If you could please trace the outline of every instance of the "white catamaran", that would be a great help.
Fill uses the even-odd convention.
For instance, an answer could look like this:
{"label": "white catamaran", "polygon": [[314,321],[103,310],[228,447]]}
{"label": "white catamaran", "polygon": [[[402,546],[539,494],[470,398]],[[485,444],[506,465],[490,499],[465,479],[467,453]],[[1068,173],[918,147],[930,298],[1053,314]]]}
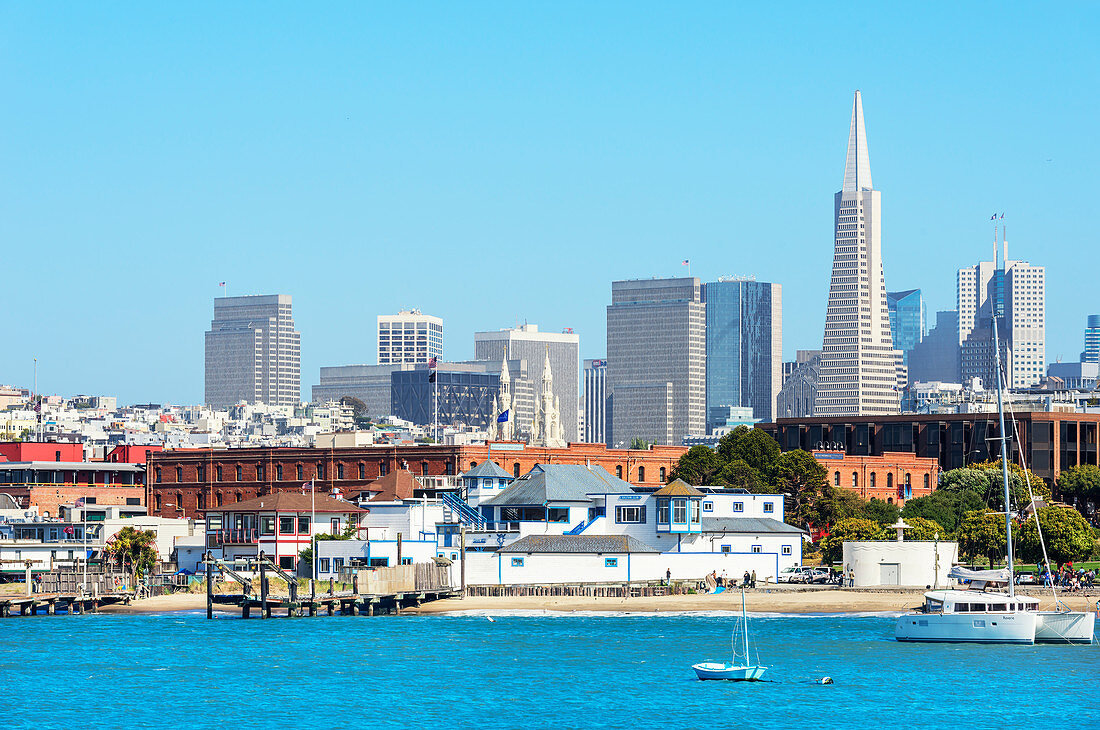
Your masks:
{"label": "white catamaran", "polygon": [[[1032,644],[1037,642],[1060,643],[1093,643],[1094,622],[1092,613],[1068,610],[1059,600],[1055,591],[1056,610],[1040,611],[1038,599],[1014,595],[1012,524],[1003,386],[997,318],[993,315],[994,348],[996,355],[996,370],[1006,534],[1006,568],[1002,570],[969,570],[958,567],[951,569],[950,578],[969,581],[977,590],[942,590],[926,592],[924,606],[898,618],[894,634],[898,641],[917,642],[966,642]],[[1007,586],[1007,594],[990,589],[1003,585]],[[1038,509],[1032,509],[1033,516],[1039,528]],[[998,260],[996,238],[994,244],[994,261]]]}

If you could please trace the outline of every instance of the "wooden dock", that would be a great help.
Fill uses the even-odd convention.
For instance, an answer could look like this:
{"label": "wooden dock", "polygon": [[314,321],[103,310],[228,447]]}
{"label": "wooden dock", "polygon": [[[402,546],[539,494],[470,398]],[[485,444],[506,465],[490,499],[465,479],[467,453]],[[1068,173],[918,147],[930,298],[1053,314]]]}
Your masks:
{"label": "wooden dock", "polygon": [[[207,596],[207,618],[214,618],[214,605],[240,607],[242,618],[249,619],[254,612],[262,618],[271,618],[278,613],[287,617],[329,615],[377,615],[396,614],[405,608],[418,607],[421,603],[459,595],[460,591],[452,586],[448,568],[429,563],[378,568],[351,569],[347,571],[352,590],[338,592],[333,590],[331,581],[327,592],[318,594],[316,583],[311,584],[310,596],[300,596],[297,577],[279,568],[261,552],[252,566],[259,577],[258,596],[251,577],[237,571],[225,561],[215,559],[208,553],[205,557]],[[241,593],[214,594],[215,571],[236,581],[241,587]],[[271,572],[286,582],[289,592],[288,596],[272,596],[269,591],[269,576]]]}
{"label": "wooden dock", "polygon": [[0,597],[0,618],[7,618],[13,616],[31,616],[38,615],[44,610],[45,615],[56,615],[59,609],[63,609],[66,614],[73,615],[95,612],[102,606],[118,603],[129,603],[131,594],[114,594],[98,596],[37,593],[29,596],[20,596]]}

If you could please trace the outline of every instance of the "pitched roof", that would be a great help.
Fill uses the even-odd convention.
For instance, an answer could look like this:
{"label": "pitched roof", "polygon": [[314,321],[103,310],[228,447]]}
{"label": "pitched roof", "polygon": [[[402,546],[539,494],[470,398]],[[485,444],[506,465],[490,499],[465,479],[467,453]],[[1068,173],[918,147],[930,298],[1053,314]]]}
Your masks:
{"label": "pitched roof", "polygon": [[360,491],[375,493],[370,497],[370,501],[396,501],[413,498],[415,490],[422,489],[421,485],[410,471],[402,469],[390,471],[390,472],[367,485]]}
{"label": "pitched roof", "polygon": [[572,535],[528,535],[497,551],[503,553],[659,553],[659,550],[648,545],[633,537],[625,535],[606,535],[594,536]]}
{"label": "pitched roof", "polygon": [[805,533],[802,529],[778,520],[770,518],[748,517],[738,517],[710,518],[704,517],[701,528],[703,532],[748,533],[754,534],[773,533]]}
{"label": "pitched roof", "polygon": [[514,476],[490,460],[486,460],[467,471],[462,474],[463,477],[484,478],[506,478],[510,479]]}
{"label": "pitched roof", "polygon": [[681,497],[685,496],[692,497],[701,497],[705,494],[700,490],[680,479],[676,479],[665,486],[656,492],[654,496],[663,497]]}
{"label": "pitched roof", "polygon": [[325,494],[303,494],[297,491],[281,491],[275,493],[218,507],[207,508],[204,512],[239,512],[264,511],[308,513],[312,510],[319,513],[355,513],[364,511],[352,503],[335,499]]}
{"label": "pitched roof", "polygon": [[535,506],[553,502],[590,502],[591,494],[619,494],[634,493],[630,484],[612,475],[600,466],[539,464],[526,474],[516,479],[503,491],[492,499],[482,503],[494,506],[509,506],[518,505]]}

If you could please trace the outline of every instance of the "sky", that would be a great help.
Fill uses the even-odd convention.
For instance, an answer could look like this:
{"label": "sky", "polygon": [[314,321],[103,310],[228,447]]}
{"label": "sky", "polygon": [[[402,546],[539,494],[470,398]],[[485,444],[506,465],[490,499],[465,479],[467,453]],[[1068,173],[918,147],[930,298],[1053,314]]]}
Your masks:
{"label": "sky", "polygon": [[120,402],[195,403],[203,401],[203,339],[222,280],[230,295],[289,293],[302,342],[302,387],[307,398],[321,366],[376,362],[375,316],[413,307],[444,317],[446,359],[472,358],[474,332],[531,322],[550,332],[573,327],[585,358],[605,355],[605,312],[612,280],[688,273],[708,282],[726,274],[783,284],[784,353],[820,347],[831,267],[833,195],[841,186],[853,91],[862,90],[874,184],[882,193],[882,235],[887,289],[923,289],[931,312],[955,307],[955,270],[991,257],[991,213],[1004,211],[1011,257],[1047,267],[1047,359],[1077,360],[1087,314],[1100,312],[1094,214],[1100,188],[1098,7],[1088,5],[920,4],[613,3],[192,3],[26,4],[0,3],[0,201],[6,345],[0,349],[0,382],[31,388],[36,357],[41,393],[118,395]]}

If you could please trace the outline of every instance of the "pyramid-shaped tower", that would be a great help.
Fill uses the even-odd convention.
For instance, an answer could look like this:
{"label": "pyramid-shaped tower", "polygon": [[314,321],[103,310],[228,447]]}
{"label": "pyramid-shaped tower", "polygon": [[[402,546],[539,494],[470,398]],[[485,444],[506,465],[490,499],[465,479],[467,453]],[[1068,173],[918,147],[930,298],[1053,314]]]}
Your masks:
{"label": "pyramid-shaped tower", "polygon": [[843,185],[834,202],[834,256],[824,332],[823,352],[814,412],[818,416],[879,415],[897,413],[899,409],[897,354],[892,342],[881,252],[880,192],[873,189],[860,91],[855,91]]}

